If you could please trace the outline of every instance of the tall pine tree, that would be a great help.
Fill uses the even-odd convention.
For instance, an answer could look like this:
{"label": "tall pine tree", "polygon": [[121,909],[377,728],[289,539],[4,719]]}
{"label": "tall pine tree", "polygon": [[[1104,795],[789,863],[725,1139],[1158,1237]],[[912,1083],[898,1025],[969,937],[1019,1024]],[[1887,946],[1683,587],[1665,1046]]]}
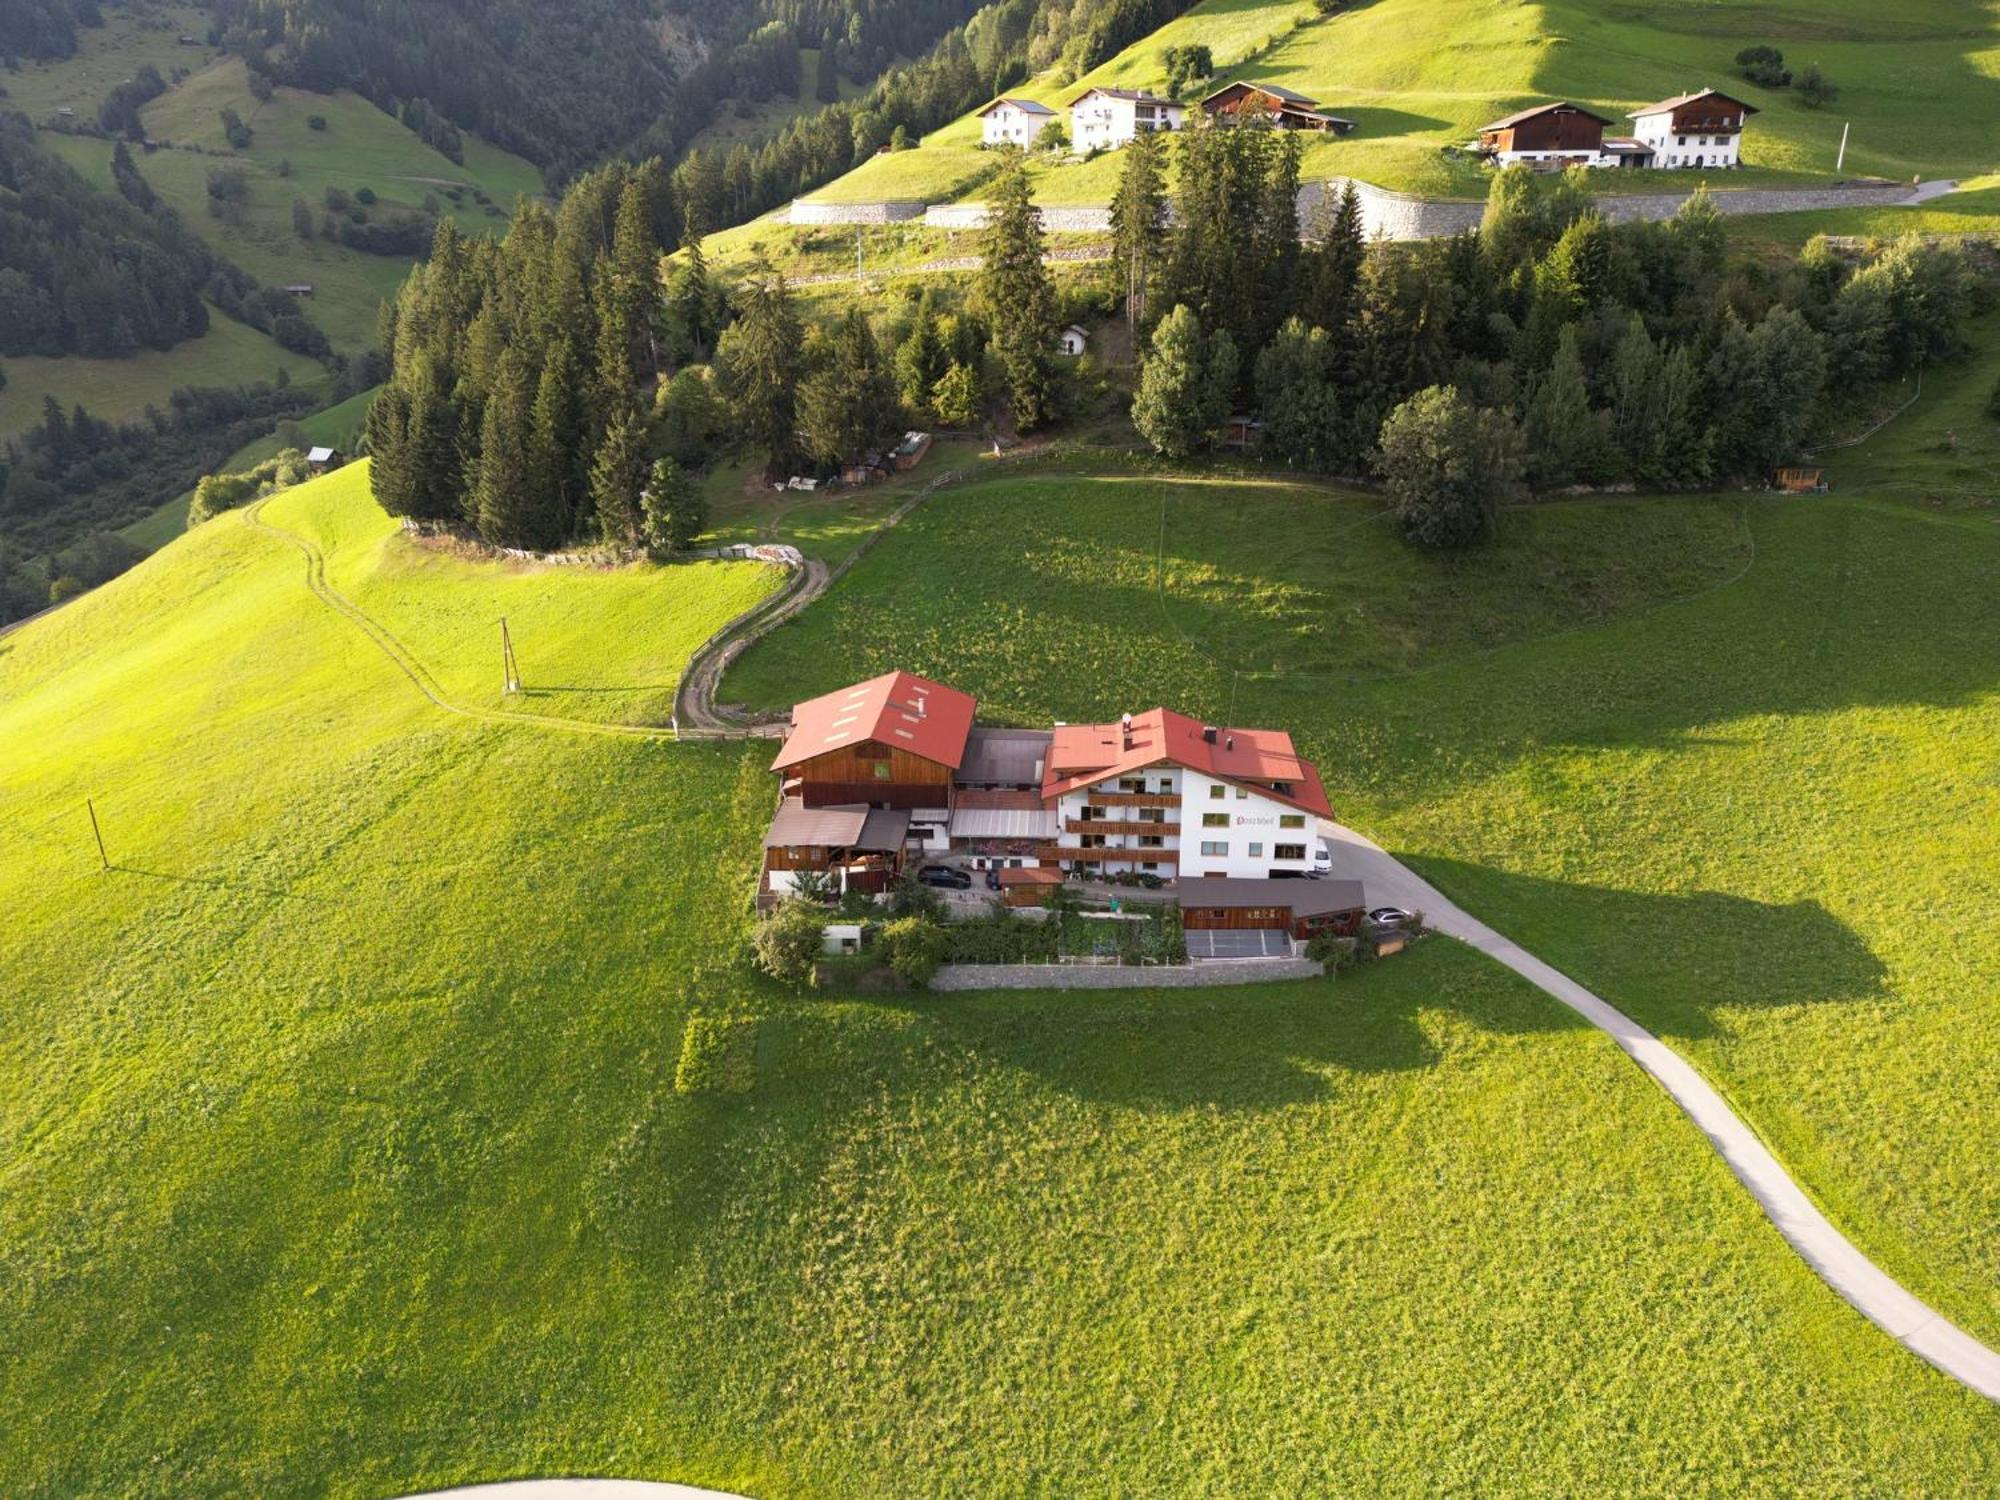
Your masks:
{"label": "tall pine tree", "polygon": [[1048,423],[1056,413],[1057,389],[1054,355],[1058,319],[1056,295],[1044,259],[1044,242],[1039,211],[1034,206],[1021,154],[1010,150],[989,194],[987,227],[983,237],[979,295],[992,329],[992,347],[1002,367],[1017,430],[1028,433]]}
{"label": "tall pine tree", "polygon": [[1165,234],[1165,138],[1156,132],[1140,132],[1125,149],[1119,185],[1110,209],[1114,265],[1122,280],[1128,327],[1135,330],[1144,325],[1147,294],[1155,274],[1155,248]]}

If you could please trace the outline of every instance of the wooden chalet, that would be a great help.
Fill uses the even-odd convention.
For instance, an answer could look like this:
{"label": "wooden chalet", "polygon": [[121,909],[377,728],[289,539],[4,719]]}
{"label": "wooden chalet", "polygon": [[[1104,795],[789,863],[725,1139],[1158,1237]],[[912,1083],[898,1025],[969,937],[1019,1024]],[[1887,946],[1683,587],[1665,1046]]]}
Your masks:
{"label": "wooden chalet", "polygon": [[1227,85],[1199,101],[1199,108],[1218,124],[1234,123],[1246,116],[1260,116],[1277,128],[1348,134],[1354,129],[1354,121],[1322,112],[1317,101],[1279,85],[1241,81]]}
{"label": "wooden chalet", "polygon": [[1517,111],[1482,127],[1477,140],[1480,152],[1505,161],[1533,156],[1594,158],[1602,153],[1604,132],[1613,121],[1567,101],[1554,101]]}

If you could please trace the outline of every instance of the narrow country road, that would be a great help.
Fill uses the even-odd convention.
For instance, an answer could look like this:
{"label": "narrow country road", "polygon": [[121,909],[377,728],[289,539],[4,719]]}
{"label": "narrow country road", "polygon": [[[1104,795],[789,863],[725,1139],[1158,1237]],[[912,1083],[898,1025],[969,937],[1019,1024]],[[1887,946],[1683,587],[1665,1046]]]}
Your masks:
{"label": "narrow country road", "polygon": [[2000,1402],[2000,1354],[1949,1322],[1873,1263],[1824,1216],[1755,1134],[1689,1062],[1622,1012],[1457,906],[1427,881],[1361,834],[1324,820],[1320,830],[1332,849],[1332,875],[1363,880],[1370,905],[1391,904],[1423,913],[1429,925],[1474,947],[1526,979],[1606,1033],[1676,1101],[1701,1130],[1795,1251],[1843,1298],[1910,1351],[1987,1398]]}

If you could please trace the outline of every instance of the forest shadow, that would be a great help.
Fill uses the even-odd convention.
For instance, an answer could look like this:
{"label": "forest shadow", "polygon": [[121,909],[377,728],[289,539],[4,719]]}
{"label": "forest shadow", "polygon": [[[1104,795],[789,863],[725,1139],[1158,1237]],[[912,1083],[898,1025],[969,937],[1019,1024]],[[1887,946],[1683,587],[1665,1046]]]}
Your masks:
{"label": "forest shadow", "polygon": [[[1446,1015],[1492,1036],[1517,1037],[1579,1030],[1591,1024],[1524,980],[1472,959],[1451,939],[1436,936],[1403,955],[1365,965],[1337,979],[1215,989],[1106,992],[1016,992],[901,998],[946,1042],[988,1061],[1022,1069],[1092,1102],[1153,1110],[1267,1110],[1323,1098],[1338,1090],[1338,1074],[1399,1073],[1439,1064],[1435,1016]],[[1425,864],[1480,916],[1583,983],[1598,974],[1604,999],[1670,1038],[1716,1034],[1715,1008],[1861,1001],[1883,995],[1886,969],[1860,937],[1814,900],[1778,905],[1711,891],[1661,896],[1519,878],[1436,860]],[[1541,952],[1508,914],[1536,912],[1541,927],[1584,936]]]}
{"label": "forest shadow", "polygon": [[1665,1038],[1698,1039],[1729,1034],[1720,1011],[1868,1002],[1890,995],[1887,968],[1863,937],[1815,899],[1773,904],[1718,890],[1660,894],[1577,884],[1509,873],[1446,858],[1408,860],[1468,911]]}

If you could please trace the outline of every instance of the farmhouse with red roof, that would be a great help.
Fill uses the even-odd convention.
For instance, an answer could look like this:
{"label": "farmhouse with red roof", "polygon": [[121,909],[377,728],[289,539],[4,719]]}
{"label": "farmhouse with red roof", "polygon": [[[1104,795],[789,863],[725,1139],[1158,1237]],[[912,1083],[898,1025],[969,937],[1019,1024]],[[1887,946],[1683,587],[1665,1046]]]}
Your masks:
{"label": "farmhouse with red roof", "polygon": [[880,891],[902,873],[907,851],[956,852],[980,868],[1053,868],[1069,874],[1258,879],[1311,874],[1319,851],[1316,821],[1332,815],[1319,774],[1281,730],[1214,725],[1162,708],[1102,724],[1059,724],[1048,730],[978,727],[973,697],[912,673],[893,672],[799,704],[772,768],[781,778],[780,806],[765,840],[763,895],[767,902],[796,887],[802,871],[840,890]]}

